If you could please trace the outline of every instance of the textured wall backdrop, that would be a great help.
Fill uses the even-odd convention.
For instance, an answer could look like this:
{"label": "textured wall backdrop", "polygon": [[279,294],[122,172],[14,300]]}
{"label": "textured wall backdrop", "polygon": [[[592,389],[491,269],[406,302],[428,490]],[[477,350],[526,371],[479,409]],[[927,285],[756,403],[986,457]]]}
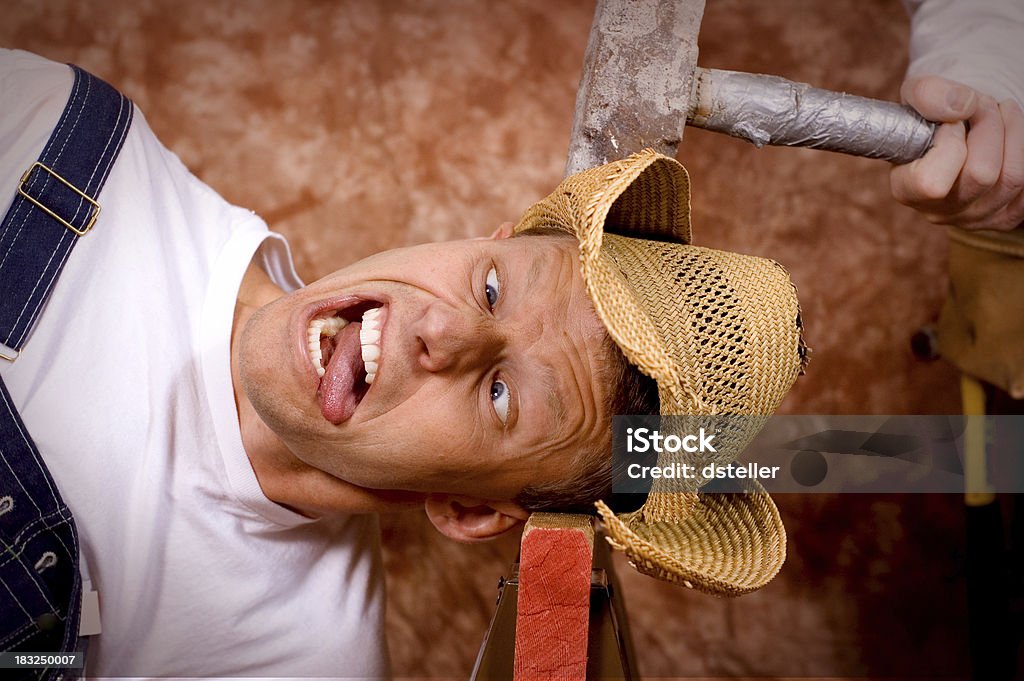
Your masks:
{"label": "textured wall backdrop", "polygon": [[[7,0],[0,43],[80,64],[115,84],[137,102],[160,137],[197,175],[235,203],[252,208],[291,240],[301,274],[309,281],[376,250],[419,242],[485,234],[554,188],[563,169],[574,99],[593,6],[587,1],[512,0],[505,2],[442,1],[182,0]],[[644,675],[649,677],[694,676],[963,677],[965,668],[961,501],[954,497],[800,497],[779,499],[790,533],[790,559],[781,576],[761,592],[731,602],[656,583],[619,565]],[[956,378],[948,366],[915,362],[907,345],[912,331],[935,317],[944,287],[945,236],[890,200],[885,164],[802,150],[764,150],[699,131],[687,131],[679,157],[692,173],[696,243],[772,257],[788,267],[799,288],[814,360],[782,409],[788,413],[948,413],[957,409]],[[704,66],[768,72],[869,96],[896,99],[905,63],[907,21],[897,0],[709,0],[701,32],[701,59]],[[493,607],[496,581],[516,553],[514,536],[486,546],[463,547],[441,540],[418,514],[384,519],[393,660],[398,676],[466,678]]]}

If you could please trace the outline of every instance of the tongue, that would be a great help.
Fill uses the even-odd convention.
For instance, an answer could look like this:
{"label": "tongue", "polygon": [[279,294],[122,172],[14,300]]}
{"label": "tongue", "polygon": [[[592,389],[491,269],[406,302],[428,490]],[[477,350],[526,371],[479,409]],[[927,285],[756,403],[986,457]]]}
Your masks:
{"label": "tongue", "polygon": [[354,388],[362,375],[363,368],[359,335],[360,323],[350,323],[334,336],[335,346],[325,370],[325,375],[321,378],[318,396],[322,414],[330,422],[337,425],[349,419],[354,412],[359,400]]}

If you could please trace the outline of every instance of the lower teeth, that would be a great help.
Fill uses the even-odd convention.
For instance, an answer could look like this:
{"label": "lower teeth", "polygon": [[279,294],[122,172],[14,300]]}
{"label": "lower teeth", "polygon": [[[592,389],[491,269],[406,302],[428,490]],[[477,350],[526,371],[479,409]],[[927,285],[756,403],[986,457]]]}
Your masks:
{"label": "lower teeth", "polygon": [[332,316],[333,317],[319,318],[311,321],[308,330],[308,347],[311,360],[319,377],[323,377],[325,373],[321,343],[321,338],[332,338],[349,323],[340,317]]}

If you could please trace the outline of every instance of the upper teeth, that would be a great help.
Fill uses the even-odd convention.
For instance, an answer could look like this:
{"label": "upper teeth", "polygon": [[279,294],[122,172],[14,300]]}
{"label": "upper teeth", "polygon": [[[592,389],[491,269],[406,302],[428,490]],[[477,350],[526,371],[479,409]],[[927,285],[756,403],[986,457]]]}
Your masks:
{"label": "upper teeth", "polygon": [[[365,366],[366,375],[365,380],[367,384],[372,384],[376,376],[381,352],[379,342],[381,337],[380,326],[381,308],[373,308],[365,312],[362,317],[360,332],[361,356]],[[325,373],[321,348],[321,338],[334,336],[349,323],[340,317],[332,316],[312,319],[308,328],[308,347],[311,360],[319,376],[323,377]]]}
{"label": "upper teeth", "polygon": [[363,314],[360,332],[361,353],[366,372],[365,380],[367,384],[372,384],[376,376],[381,351],[379,343],[381,337],[380,326],[380,320],[381,308],[373,308]]}

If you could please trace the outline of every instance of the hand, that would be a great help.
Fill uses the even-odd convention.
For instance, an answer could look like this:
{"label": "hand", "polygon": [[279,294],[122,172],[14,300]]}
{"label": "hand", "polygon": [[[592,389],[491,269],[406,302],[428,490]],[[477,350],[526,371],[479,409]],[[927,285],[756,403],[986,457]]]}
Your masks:
{"label": "hand", "polygon": [[1024,114],[1019,104],[1010,99],[1001,103],[962,84],[935,76],[908,79],[900,89],[903,99],[929,120],[943,123],[936,132],[932,147],[923,158],[892,169],[890,177],[892,192],[896,200],[915,209],[933,223],[954,225],[967,229],[1010,230],[1024,223]]}

